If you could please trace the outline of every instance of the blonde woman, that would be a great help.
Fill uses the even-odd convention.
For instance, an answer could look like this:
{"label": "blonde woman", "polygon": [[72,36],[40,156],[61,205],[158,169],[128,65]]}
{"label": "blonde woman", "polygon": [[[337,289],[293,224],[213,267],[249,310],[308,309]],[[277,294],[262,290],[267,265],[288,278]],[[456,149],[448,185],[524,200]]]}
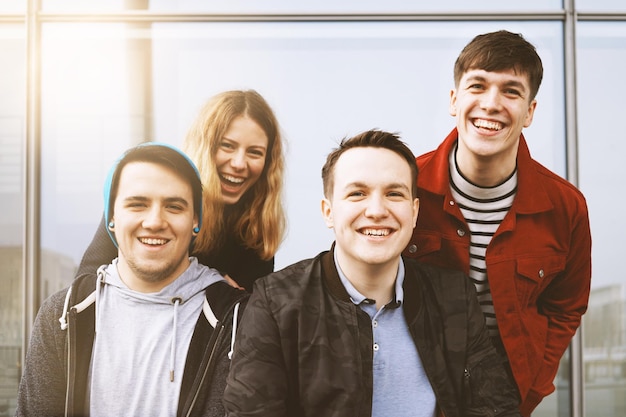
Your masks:
{"label": "blonde woman", "polygon": [[[279,125],[271,108],[262,96],[253,90],[234,90],[220,93],[210,99],[203,107],[186,135],[182,148],[198,167],[202,179],[204,200],[203,225],[196,238],[191,253],[203,264],[217,269],[230,280],[231,284],[251,291],[253,282],[258,278],[273,271],[275,254],[284,237],[285,223],[282,194],[284,163],[283,146]],[[94,274],[100,265],[109,263],[117,255],[117,251],[109,237],[103,220],[82,259],[76,276]]]}

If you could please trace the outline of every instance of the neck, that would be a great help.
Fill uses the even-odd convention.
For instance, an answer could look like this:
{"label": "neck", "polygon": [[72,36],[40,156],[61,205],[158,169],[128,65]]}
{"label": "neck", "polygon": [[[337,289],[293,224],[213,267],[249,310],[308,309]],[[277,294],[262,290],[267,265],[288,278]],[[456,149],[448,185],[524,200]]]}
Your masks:
{"label": "neck", "polygon": [[516,170],[517,149],[515,148],[507,154],[503,154],[495,156],[490,155],[486,156],[478,155],[464,148],[459,143],[456,153],[455,158],[458,169],[463,176],[473,184],[483,187],[494,187],[504,182]]}
{"label": "neck", "polygon": [[188,257],[184,258],[182,262],[175,266],[171,266],[160,270],[145,270],[129,265],[123,257],[119,255],[117,266],[119,276],[122,281],[131,290],[143,293],[157,293],[176,280],[179,276],[183,274],[189,266],[190,262]]}
{"label": "neck", "polygon": [[366,297],[375,300],[377,309],[379,309],[390,301],[393,296],[400,258],[399,256],[395,261],[382,264],[370,264],[351,262],[344,258],[340,252],[337,252],[337,259],[339,266],[346,277],[358,292]]}

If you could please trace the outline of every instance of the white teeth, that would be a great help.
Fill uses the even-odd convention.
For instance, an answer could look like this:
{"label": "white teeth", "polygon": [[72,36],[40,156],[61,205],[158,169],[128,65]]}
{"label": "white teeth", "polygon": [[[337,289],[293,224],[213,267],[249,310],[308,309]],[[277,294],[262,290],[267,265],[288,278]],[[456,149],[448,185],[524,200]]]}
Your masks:
{"label": "white teeth", "polygon": [[232,176],[228,175],[222,175],[223,178],[228,181],[233,183],[240,184],[244,182],[244,179],[242,178]]}
{"label": "white teeth", "polygon": [[474,121],[474,125],[475,127],[488,129],[498,131],[502,129],[502,125],[501,124],[497,122],[493,122],[480,119],[478,119]]}
{"label": "white teeth", "polygon": [[369,236],[386,236],[390,233],[389,229],[363,229],[362,233]]}
{"label": "white teeth", "polygon": [[145,244],[152,245],[162,245],[168,242],[164,239],[146,238],[140,238],[140,241]]}

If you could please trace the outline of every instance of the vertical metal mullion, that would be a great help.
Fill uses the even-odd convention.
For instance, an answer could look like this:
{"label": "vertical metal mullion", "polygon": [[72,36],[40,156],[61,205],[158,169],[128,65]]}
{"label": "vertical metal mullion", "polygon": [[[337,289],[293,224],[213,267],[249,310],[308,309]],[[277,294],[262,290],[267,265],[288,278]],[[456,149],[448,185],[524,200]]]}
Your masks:
{"label": "vertical metal mullion", "polygon": [[23,363],[31,331],[40,303],[40,174],[41,152],[40,93],[41,89],[40,64],[41,23],[39,19],[40,0],[28,0],[26,16],[26,99],[25,136],[23,180],[24,190],[24,222],[23,277],[23,345],[21,363]]}
{"label": "vertical metal mullion", "polygon": [[[564,32],[564,52],[566,129],[566,161],[567,179],[577,187],[579,182],[578,151],[577,109],[576,66],[576,30],[577,16],[575,4],[575,0],[564,0],[565,11]],[[569,364],[570,392],[570,403],[571,417],[584,417],[585,413],[584,407],[583,344],[582,333],[584,329],[580,327],[570,343],[570,360]]]}
{"label": "vertical metal mullion", "polygon": [[[140,115],[143,120],[141,124],[142,133],[137,142],[155,140],[154,135],[152,111],[153,113],[153,99],[152,48],[152,38],[151,29],[154,22],[150,21],[144,22],[128,22],[127,25],[128,30],[127,51],[130,109],[130,115]],[[149,0],[125,0],[124,6],[125,10],[140,11],[147,11],[149,8]],[[145,38],[139,37],[136,39],[133,38],[135,30],[143,30],[150,31],[150,35]],[[139,74],[139,80],[136,79]]]}

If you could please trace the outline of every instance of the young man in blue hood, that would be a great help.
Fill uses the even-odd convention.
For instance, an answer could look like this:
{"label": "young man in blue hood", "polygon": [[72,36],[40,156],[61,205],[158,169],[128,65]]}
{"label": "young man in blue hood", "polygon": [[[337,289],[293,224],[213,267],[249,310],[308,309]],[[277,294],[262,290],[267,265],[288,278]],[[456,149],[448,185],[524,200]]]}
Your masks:
{"label": "young man in blue hood", "polygon": [[221,400],[229,365],[229,352],[240,305],[245,299],[245,293],[228,285],[217,271],[200,264],[188,251],[201,226],[202,212],[202,185],[196,168],[186,155],[170,145],[149,143],[129,149],[113,167],[105,185],[105,214],[110,235],[118,248],[118,256],[111,264],[100,267],[96,279],[87,277],[74,281],[69,289],[59,292],[45,301],[35,321],[18,396],[17,416],[110,416],[123,415],[146,416],[224,416]]}

